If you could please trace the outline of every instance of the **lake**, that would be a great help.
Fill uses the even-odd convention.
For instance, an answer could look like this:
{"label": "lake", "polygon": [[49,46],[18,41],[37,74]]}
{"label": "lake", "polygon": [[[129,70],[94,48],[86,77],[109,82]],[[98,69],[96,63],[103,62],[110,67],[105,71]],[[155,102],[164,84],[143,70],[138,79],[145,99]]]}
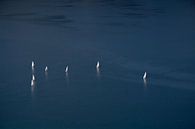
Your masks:
{"label": "lake", "polygon": [[[195,34],[195,2],[192,0],[124,0],[31,0],[27,1],[23,0],[0,0],[0,58],[0,128],[3,129],[166,129],[195,129],[195,124]],[[145,71],[148,75],[145,81],[142,77]],[[32,86],[31,85],[32,75],[36,76]],[[101,63],[99,69],[95,68],[98,61]],[[31,65],[32,60],[35,64],[33,71]],[[67,65],[69,68],[67,73],[64,71]],[[44,72],[47,65],[48,71]]]}

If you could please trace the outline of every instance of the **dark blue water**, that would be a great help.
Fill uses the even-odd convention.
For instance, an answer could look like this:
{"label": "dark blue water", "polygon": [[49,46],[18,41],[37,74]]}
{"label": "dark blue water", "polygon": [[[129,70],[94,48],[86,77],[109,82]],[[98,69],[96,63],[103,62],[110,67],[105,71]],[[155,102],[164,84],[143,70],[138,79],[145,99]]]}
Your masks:
{"label": "dark blue water", "polygon": [[[166,129],[195,129],[195,13],[195,2],[192,0],[159,0],[92,0],[33,0],[29,1],[21,0],[0,0],[0,7],[0,108],[0,128],[3,129]],[[32,73],[31,64],[31,60],[35,61],[35,85],[31,86]],[[145,70],[149,74],[145,83],[142,77]],[[96,63],[99,60],[101,65],[100,72],[96,71]],[[69,70],[68,74],[65,73],[65,68],[68,64]],[[44,72],[46,64],[48,67],[48,73]]]}

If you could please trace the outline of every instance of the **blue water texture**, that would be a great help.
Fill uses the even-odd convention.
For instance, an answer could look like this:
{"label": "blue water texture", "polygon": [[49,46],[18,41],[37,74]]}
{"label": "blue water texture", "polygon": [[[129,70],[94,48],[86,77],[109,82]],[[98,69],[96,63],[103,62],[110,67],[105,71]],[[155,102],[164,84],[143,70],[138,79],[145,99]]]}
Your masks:
{"label": "blue water texture", "polygon": [[[4,129],[195,129],[195,4],[194,0],[25,0],[0,0],[0,128]],[[33,85],[31,86],[32,75],[36,76]],[[98,60],[101,66],[96,70],[96,64]],[[147,75],[146,81],[142,77],[145,71]],[[31,61],[35,62],[34,70],[32,70]],[[67,73],[65,71],[66,66],[70,67]],[[47,65],[48,71],[44,72]]]}

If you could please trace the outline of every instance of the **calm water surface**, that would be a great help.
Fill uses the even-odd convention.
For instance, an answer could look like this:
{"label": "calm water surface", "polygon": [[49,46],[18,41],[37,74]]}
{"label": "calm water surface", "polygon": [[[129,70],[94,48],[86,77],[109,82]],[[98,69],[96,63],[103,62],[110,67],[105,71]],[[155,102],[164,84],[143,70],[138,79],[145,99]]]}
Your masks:
{"label": "calm water surface", "polygon": [[[0,73],[0,128],[5,129],[195,129],[195,32],[195,2],[191,0],[111,0],[28,0],[30,1],[21,0],[1,0],[0,3]],[[141,77],[146,70],[148,73],[148,78],[145,83]],[[101,66],[99,72],[95,69],[96,61],[100,61]],[[35,85],[31,87],[32,74],[36,76]],[[35,71],[32,73],[31,64],[32,59],[35,61]],[[70,66],[68,74],[64,73],[66,65]],[[45,74],[44,69],[47,64],[49,70]]]}

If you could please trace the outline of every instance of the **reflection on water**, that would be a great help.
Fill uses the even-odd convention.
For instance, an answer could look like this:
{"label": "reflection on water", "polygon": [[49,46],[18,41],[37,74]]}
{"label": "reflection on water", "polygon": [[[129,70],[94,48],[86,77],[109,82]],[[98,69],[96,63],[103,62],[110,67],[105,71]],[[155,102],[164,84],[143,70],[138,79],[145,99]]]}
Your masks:
{"label": "reflection on water", "polygon": [[35,84],[36,83],[35,80],[31,80],[31,84],[30,89],[31,87],[31,92],[32,98],[34,96]]}
{"label": "reflection on water", "polygon": [[100,79],[100,68],[98,68],[100,67],[96,68],[96,74],[98,79]]}
{"label": "reflection on water", "polygon": [[34,70],[35,70],[33,65],[32,69],[32,73],[31,86],[31,92],[32,96],[34,93],[35,81],[35,77]]}
{"label": "reflection on water", "polygon": [[36,69],[32,68],[32,75],[35,74],[35,70]]}
{"label": "reflection on water", "polygon": [[67,86],[69,86],[69,76],[68,72],[65,72],[65,77]]}
{"label": "reflection on water", "polygon": [[147,86],[147,81],[144,77],[143,81],[144,83],[144,87],[146,90]]}
{"label": "reflection on water", "polygon": [[48,71],[45,71],[45,79],[48,80]]}
{"label": "reflection on water", "polygon": [[32,85],[32,82],[31,85],[31,92],[34,93],[35,84],[35,80]]}

